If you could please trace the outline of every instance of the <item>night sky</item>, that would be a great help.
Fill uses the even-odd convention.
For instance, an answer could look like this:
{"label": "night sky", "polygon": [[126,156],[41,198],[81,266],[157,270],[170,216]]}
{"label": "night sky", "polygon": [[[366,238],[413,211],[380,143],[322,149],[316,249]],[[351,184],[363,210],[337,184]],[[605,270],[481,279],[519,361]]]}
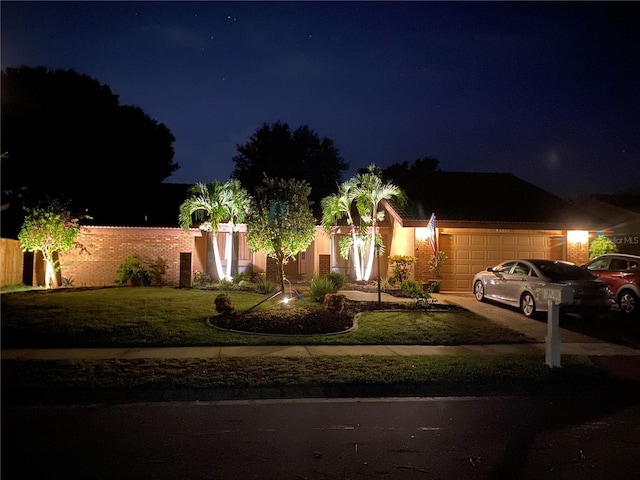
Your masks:
{"label": "night sky", "polygon": [[174,160],[182,167],[166,181],[184,183],[229,179],[237,144],[243,144],[263,123],[284,122],[294,129],[303,124],[332,139],[350,168],[345,178],[371,163],[383,166],[428,156],[437,157],[443,171],[508,172],[562,197],[640,188],[640,8],[638,3],[412,2],[1,2],[1,69],[23,65],[73,69],[109,86],[125,105],[137,105],[156,121],[166,124],[176,138]]}

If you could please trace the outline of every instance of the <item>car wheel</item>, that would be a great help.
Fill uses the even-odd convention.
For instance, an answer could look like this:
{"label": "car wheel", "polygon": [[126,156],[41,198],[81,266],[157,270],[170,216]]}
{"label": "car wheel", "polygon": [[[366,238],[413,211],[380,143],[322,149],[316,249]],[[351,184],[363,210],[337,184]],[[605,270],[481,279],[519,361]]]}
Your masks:
{"label": "car wheel", "polygon": [[620,293],[618,300],[618,304],[621,311],[626,314],[630,315],[636,313],[637,309],[638,301],[638,297],[630,290],[625,290]]}
{"label": "car wheel", "polygon": [[485,298],[484,297],[484,286],[481,280],[478,280],[473,286],[473,293],[475,296],[477,301],[482,302],[484,302]]}
{"label": "car wheel", "polygon": [[535,301],[532,294],[526,292],[521,296],[520,303],[520,309],[523,314],[528,318],[530,318],[534,316],[536,312],[536,308]]}

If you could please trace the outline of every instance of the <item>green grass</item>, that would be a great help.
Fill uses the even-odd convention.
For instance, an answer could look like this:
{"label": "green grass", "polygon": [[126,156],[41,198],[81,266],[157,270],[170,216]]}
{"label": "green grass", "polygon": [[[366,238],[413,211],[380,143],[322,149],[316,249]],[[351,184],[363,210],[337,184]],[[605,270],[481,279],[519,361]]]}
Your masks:
{"label": "green grass", "polygon": [[565,356],[562,369],[550,369],[543,365],[540,357],[506,355],[502,356],[467,356],[451,357],[437,356],[381,357],[253,358],[138,360],[3,361],[3,401],[10,403],[101,401],[129,401],[132,397],[154,399],[172,392],[175,398],[200,398],[205,391],[219,391],[226,398],[241,397],[253,389],[273,389],[280,394],[305,391],[317,394],[356,394],[389,395],[416,394],[430,396],[496,394],[575,394],[611,385],[607,375],[584,357]]}
{"label": "green grass", "polygon": [[[116,347],[123,346],[279,345],[304,344],[310,345],[329,344],[399,344],[450,345],[496,343],[522,343],[530,340],[520,333],[507,329],[471,312],[435,313],[414,310],[363,313],[359,318],[357,330],[345,334],[283,337],[236,334],[217,330],[208,325],[207,320],[215,314],[214,299],[221,292],[208,290],[146,287],[116,287],[99,289],[65,289],[8,293],[1,294],[2,314],[2,348]],[[233,304],[240,313],[269,297],[253,293],[230,292]],[[260,305],[255,309],[278,308],[278,297]],[[307,297],[299,302],[321,308]]]}

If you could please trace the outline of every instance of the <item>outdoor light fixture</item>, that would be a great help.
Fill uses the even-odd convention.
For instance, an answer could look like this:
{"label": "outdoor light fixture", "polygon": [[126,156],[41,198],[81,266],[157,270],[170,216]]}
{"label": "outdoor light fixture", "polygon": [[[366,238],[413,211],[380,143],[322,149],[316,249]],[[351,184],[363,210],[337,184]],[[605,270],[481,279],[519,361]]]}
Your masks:
{"label": "outdoor light fixture", "polygon": [[569,243],[582,244],[587,243],[589,235],[589,231],[579,230],[568,230],[567,233],[567,239]]}
{"label": "outdoor light fixture", "polygon": [[429,237],[429,233],[428,228],[416,228],[415,232],[416,238],[416,239],[421,240],[427,240]]}

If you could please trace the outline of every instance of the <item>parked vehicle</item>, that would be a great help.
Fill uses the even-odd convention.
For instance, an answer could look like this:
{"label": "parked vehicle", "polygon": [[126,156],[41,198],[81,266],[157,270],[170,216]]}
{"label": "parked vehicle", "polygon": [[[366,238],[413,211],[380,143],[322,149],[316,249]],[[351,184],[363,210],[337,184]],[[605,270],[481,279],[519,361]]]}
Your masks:
{"label": "parked vehicle", "polygon": [[473,292],[478,301],[492,300],[519,308],[526,317],[532,317],[538,312],[548,311],[548,303],[545,296],[545,286],[551,283],[571,286],[573,290],[573,302],[560,307],[561,311],[579,313],[584,317],[594,317],[609,310],[612,303],[607,284],[599,280],[587,270],[568,262],[537,259],[528,259],[524,260],[510,260],[476,274],[473,281]]}
{"label": "parked vehicle", "polygon": [[626,314],[637,314],[640,309],[638,304],[640,296],[640,256],[624,254],[605,254],[592,259],[589,263],[585,265],[586,269],[609,286],[613,300],[617,303],[621,311]]}

